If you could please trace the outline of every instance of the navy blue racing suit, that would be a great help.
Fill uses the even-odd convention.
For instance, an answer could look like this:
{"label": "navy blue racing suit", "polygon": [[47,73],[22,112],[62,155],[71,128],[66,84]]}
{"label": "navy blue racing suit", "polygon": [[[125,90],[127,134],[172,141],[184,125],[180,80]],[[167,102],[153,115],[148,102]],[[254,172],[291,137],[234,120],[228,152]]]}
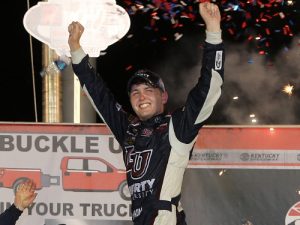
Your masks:
{"label": "navy blue racing suit", "polygon": [[101,78],[96,72],[89,62],[89,57],[80,49],[72,53],[73,70],[78,77],[83,88],[101,118],[108,126],[123,149],[123,157],[126,169],[127,182],[131,194],[132,206],[132,219],[135,225],[181,225],[186,224],[185,217],[180,201],[181,189],[185,170],[188,164],[189,158],[198,134],[206,119],[211,115],[213,108],[220,96],[223,82],[224,62],[225,57],[223,43],[213,44],[205,42],[200,77],[197,84],[191,90],[184,105],[171,113],[164,113],[142,122],[136,117],[124,111],[122,107],[116,100]]}
{"label": "navy blue racing suit", "polygon": [[15,225],[17,221],[22,213],[22,211],[21,211],[15,207],[15,205],[13,204],[1,214],[0,215],[0,225]]}

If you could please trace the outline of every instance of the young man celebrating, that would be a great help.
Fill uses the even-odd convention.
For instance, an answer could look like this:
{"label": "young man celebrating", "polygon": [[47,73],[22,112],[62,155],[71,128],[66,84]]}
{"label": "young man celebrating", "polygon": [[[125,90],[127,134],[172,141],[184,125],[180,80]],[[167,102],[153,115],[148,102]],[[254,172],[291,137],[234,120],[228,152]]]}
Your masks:
{"label": "young man celebrating", "polygon": [[71,53],[73,70],[78,77],[83,88],[89,97],[97,112],[110,129],[122,147],[123,151],[123,157],[126,169],[128,186],[131,194],[132,206],[132,219],[135,225],[186,225],[185,216],[180,201],[181,190],[184,173],[188,163],[190,154],[196,141],[199,130],[203,125],[206,119],[211,115],[213,108],[220,96],[223,82],[224,66],[224,51],[221,37],[220,20],[220,11],[215,4],[207,2],[199,4],[199,11],[206,25],[206,37],[200,77],[195,87],[191,89],[184,106],[177,109],[171,114],[164,111],[168,98],[163,82],[158,75],[148,70],[139,70],[129,79],[127,88],[131,105],[135,114],[134,116],[124,111],[116,101],[112,93],[108,90],[99,74],[97,74],[89,62],[89,57],[80,46],[80,38],[85,28],[78,22],[73,22],[68,26],[69,36],[68,40]]}

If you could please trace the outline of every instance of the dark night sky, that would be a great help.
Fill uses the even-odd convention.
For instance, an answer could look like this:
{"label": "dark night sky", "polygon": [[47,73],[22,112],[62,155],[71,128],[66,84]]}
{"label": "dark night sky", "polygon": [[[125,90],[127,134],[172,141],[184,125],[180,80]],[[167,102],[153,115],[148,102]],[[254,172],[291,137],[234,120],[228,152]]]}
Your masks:
{"label": "dark night sky", "polygon": [[[208,122],[210,124],[251,124],[249,117],[251,113],[255,114],[258,120],[258,124],[300,124],[299,100],[300,68],[299,64],[300,58],[300,49],[299,24],[296,25],[295,35],[286,45],[279,45],[280,37],[274,35],[273,41],[275,45],[271,48],[269,57],[262,55],[242,38],[230,38],[228,31],[230,28],[223,22],[224,40],[226,45],[227,55],[225,67],[226,81],[223,88],[223,94]],[[159,73],[164,80],[170,96],[169,108],[172,110],[176,105],[182,104],[188,91],[196,82],[201,60],[201,48],[204,38],[204,28],[190,24],[184,24],[180,32],[184,34],[178,41],[171,40],[161,41],[162,36],[170,37],[175,32],[165,24],[158,24],[159,32],[155,32],[144,29],[147,17],[140,15],[131,16],[132,23],[129,33],[119,42],[111,46],[106,50],[104,55],[97,59],[98,70],[122,104],[128,107],[125,89],[127,79],[136,69],[146,67]],[[0,121],[29,122],[35,122],[34,100],[29,35],[25,30],[22,23],[23,17],[27,9],[27,1],[12,1],[5,3],[5,8],[10,9],[10,17],[2,19],[5,27],[2,36],[2,77],[0,89],[0,96],[2,105],[0,115]],[[41,72],[41,43],[32,37],[35,88],[38,113],[38,121],[41,122],[42,108]],[[294,85],[294,93],[290,96],[283,93],[281,88],[288,83]],[[31,7],[39,1],[30,1]],[[233,96],[239,96],[239,100],[233,100]],[[294,9],[299,9],[299,3]],[[133,34],[129,39],[128,34]]]}
{"label": "dark night sky", "polygon": [[[27,5],[26,1],[10,1],[5,3],[3,7],[9,10],[9,17],[4,18],[3,14],[1,19],[5,27],[2,33],[2,45],[3,53],[1,62],[2,74],[1,72],[2,77],[0,89],[1,103],[0,121],[19,121],[34,122],[35,120],[32,76],[30,52],[29,36],[22,24],[23,17],[27,9]],[[40,54],[40,50],[34,50],[34,60],[36,85],[39,90],[41,83],[40,76],[38,75],[41,65]],[[41,45],[38,41],[33,40],[34,48],[39,49]]]}

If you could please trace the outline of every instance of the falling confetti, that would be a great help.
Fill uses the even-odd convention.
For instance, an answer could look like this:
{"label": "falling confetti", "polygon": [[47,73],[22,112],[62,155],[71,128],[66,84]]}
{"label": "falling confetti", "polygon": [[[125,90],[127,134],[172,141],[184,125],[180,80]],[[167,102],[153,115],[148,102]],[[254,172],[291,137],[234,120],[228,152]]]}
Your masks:
{"label": "falling confetti", "polygon": [[[267,56],[275,54],[278,49],[285,47],[290,43],[292,39],[299,31],[299,26],[296,25],[300,18],[299,7],[295,0],[257,0],[253,1],[245,0],[240,1],[234,0],[218,0],[214,1],[219,7],[221,12],[222,22],[223,38],[229,39],[235,41],[246,41],[249,46],[253,47],[258,54]],[[121,3],[133,20],[140,21],[142,29],[146,30],[151,33],[151,42],[155,43],[161,41],[178,41],[184,34],[184,28],[194,26],[195,29],[204,28],[204,23],[198,12],[199,0],[147,0],[143,1],[133,0],[122,0]],[[249,63],[253,63],[250,59]]]}

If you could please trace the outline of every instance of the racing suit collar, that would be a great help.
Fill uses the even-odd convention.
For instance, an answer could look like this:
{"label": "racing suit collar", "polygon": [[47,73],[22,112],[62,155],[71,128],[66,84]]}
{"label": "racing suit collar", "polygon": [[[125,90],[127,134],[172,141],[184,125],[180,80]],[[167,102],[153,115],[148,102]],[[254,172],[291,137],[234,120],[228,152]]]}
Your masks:
{"label": "racing suit collar", "polygon": [[156,115],[147,120],[143,121],[140,121],[142,125],[150,126],[154,126],[156,124],[161,124],[166,115],[166,113],[163,113]]}

